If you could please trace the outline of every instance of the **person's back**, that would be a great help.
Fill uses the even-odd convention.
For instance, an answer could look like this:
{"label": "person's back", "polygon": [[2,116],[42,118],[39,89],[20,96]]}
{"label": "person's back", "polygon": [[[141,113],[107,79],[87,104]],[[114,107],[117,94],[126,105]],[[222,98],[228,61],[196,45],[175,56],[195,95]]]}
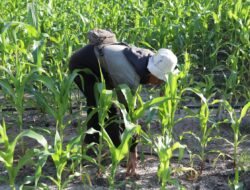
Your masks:
{"label": "person's back", "polygon": [[118,86],[120,84],[126,84],[132,89],[136,89],[138,86],[140,82],[140,77],[135,70],[131,63],[130,64],[123,52],[127,47],[128,46],[117,44],[118,45],[114,44],[115,45],[108,45],[104,46],[103,50],[103,54],[105,62],[106,63],[102,63],[101,67],[105,69],[111,79],[112,79],[114,87]]}

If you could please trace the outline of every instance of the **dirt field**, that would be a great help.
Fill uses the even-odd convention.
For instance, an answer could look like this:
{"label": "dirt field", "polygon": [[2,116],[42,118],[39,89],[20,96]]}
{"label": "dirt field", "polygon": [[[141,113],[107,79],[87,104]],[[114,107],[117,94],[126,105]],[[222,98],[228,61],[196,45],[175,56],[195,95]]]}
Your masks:
{"label": "dirt field", "polygon": [[[191,180],[189,173],[180,172],[171,177],[178,179],[179,184],[189,190],[197,189],[206,190],[225,190],[230,189],[227,182],[234,179],[233,163],[231,158],[227,156],[223,159],[219,159],[213,168],[213,160],[217,155],[208,152],[208,157],[205,164],[205,167],[201,175],[196,179]],[[160,184],[157,177],[157,169],[159,162],[156,154],[146,145],[139,144],[138,147],[139,159],[137,172],[140,178],[136,179],[130,179],[125,177],[125,168],[121,166],[117,169],[117,175],[116,179],[117,185],[117,189],[160,189]],[[83,185],[77,177],[67,188],[71,190],[84,189],[108,189],[108,183],[107,176],[108,172],[99,177],[96,176],[97,166],[90,165],[87,170],[91,177],[92,186]],[[52,129],[55,124],[52,118],[35,110],[25,112],[24,129],[33,126],[36,130],[40,128]],[[240,151],[243,151],[248,154],[248,158],[244,164],[248,166],[248,172],[244,171],[240,172],[240,180],[243,184],[245,190],[250,189],[250,148],[250,137],[247,141],[240,145]],[[174,131],[174,136],[177,137],[184,131],[192,131],[199,134],[199,123],[197,119],[185,119],[175,126]],[[16,116],[16,112],[3,112],[7,124],[13,126],[7,131],[12,138],[17,132],[17,128],[15,128]],[[212,141],[209,145],[209,150],[219,150],[231,155],[233,150],[229,145],[222,141],[216,140],[218,141]],[[232,130],[228,124],[223,124],[218,131],[214,131],[214,135],[218,134],[231,140],[233,136]],[[173,169],[184,166],[189,167],[190,163],[189,156],[186,152],[182,161],[178,163],[177,154],[172,160],[171,165]],[[185,143],[193,153],[197,153],[199,150],[199,145],[193,137],[189,136],[181,143]],[[250,122],[249,115],[243,119],[241,127],[241,132],[243,135],[250,134]],[[20,183],[25,175],[31,175],[33,170],[27,166],[20,171],[20,174],[17,179],[17,183]],[[76,135],[76,131],[74,127],[67,127],[65,130],[65,142]],[[52,162],[49,158],[43,170],[45,174],[54,174],[54,167]],[[156,134],[160,132],[160,125],[155,121],[151,123],[150,134]],[[109,168],[110,160],[108,156],[104,161],[105,168]],[[6,176],[7,174],[3,169],[2,163],[0,163],[0,175]],[[7,190],[8,186],[1,181],[0,190]],[[177,117],[184,117],[185,114],[182,110],[176,113]],[[49,189],[55,189],[57,188],[48,181],[44,181],[49,185]],[[198,160],[194,160],[194,168],[198,170]],[[53,142],[53,137],[47,137],[47,140]],[[169,189],[177,189],[177,187],[169,186]],[[145,127],[142,121],[140,121],[142,127]],[[82,119],[84,120],[85,115],[83,114]],[[218,116],[214,115],[215,119]],[[28,142],[25,143],[29,146]],[[16,157],[19,151],[17,151]],[[123,163],[124,166],[125,161]]]}

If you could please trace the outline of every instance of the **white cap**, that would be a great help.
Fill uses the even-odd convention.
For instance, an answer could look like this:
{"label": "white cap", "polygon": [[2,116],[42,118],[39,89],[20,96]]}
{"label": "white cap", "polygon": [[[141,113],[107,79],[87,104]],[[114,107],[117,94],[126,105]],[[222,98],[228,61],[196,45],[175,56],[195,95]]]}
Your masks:
{"label": "white cap", "polygon": [[163,49],[159,49],[158,52],[151,57],[149,59],[148,65],[147,67],[151,74],[152,74],[159,79],[166,81],[166,74],[167,74],[174,71],[175,66],[176,68],[177,62],[177,58],[173,52],[171,50],[161,48]]}

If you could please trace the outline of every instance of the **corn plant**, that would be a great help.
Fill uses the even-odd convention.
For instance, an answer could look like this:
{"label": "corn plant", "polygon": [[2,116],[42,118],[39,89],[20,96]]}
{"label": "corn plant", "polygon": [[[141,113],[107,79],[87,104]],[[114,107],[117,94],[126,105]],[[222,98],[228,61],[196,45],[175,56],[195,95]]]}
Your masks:
{"label": "corn plant", "polygon": [[[200,173],[198,174],[202,174],[202,172],[205,166],[205,162],[207,154],[207,149],[208,143],[214,139],[211,135],[211,133],[219,124],[223,122],[224,121],[218,122],[214,122],[210,120],[210,116],[209,103],[208,101],[200,91],[196,89],[190,88],[186,88],[185,91],[190,91],[194,93],[201,98],[201,107],[199,113],[189,117],[195,117],[199,119],[199,126],[201,131],[200,135],[196,134],[191,131],[184,132],[183,135],[189,134],[191,135],[199,142],[201,149],[198,154],[191,155],[193,156],[191,157],[195,157],[195,156],[199,158],[201,162],[200,165]],[[211,127],[207,125],[210,123],[212,123]],[[180,136],[181,139],[184,136]]]}
{"label": "corn plant", "polygon": [[153,146],[156,153],[158,154],[160,163],[158,167],[157,175],[161,181],[161,190],[166,189],[166,187],[167,183],[171,184],[175,184],[175,186],[179,186],[178,182],[175,180],[171,179],[171,175],[172,171],[170,164],[170,161],[173,155],[173,152],[177,149],[179,149],[179,161],[183,157],[185,146],[180,144],[179,142],[172,143],[172,137],[167,135],[165,136],[158,136],[154,139]]}
{"label": "corn plant", "polygon": [[140,126],[135,124],[134,124],[128,120],[126,109],[125,110],[124,106],[117,102],[116,101],[116,105],[119,107],[120,107],[123,117],[125,128],[121,137],[121,144],[117,147],[115,146],[109,136],[105,130],[103,130],[101,135],[107,143],[111,154],[112,164],[111,169],[111,173],[109,179],[110,187],[111,189],[115,189],[115,183],[114,185],[115,180],[115,176],[117,167],[123,158],[128,155],[131,143],[132,138],[135,133],[139,133],[140,129]]}
{"label": "corn plant", "polygon": [[[101,80],[100,82],[95,84],[94,89],[94,94],[97,106],[93,109],[90,115],[98,113],[98,123],[100,127],[100,131],[98,131],[92,128],[87,131],[88,134],[99,133],[99,141],[97,147],[97,157],[98,175],[100,175],[104,171],[103,167],[101,163],[102,159],[102,151],[104,146],[102,134],[106,132],[105,129],[107,126],[108,117],[108,113],[112,103],[113,92],[112,90],[108,90],[106,89],[106,85],[102,72],[100,65],[99,65]],[[86,72],[91,72],[89,73],[96,77],[92,71],[88,70],[83,71]],[[96,80],[98,81],[97,77]],[[87,81],[82,81],[85,82]]]}
{"label": "corn plant", "polygon": [[[64,148],[62,139],[60,136],[58,131],[56,131],[54,142],[54,146],[50,148],[49,153],[55,165],[56,171],[56,176],[55,178],[51,176],[45,176],[48,178],[57,186],[58,190],[61,190],[65,188],[72,179],[76,176],[81,176],[83,175],[75,171],[74,173],[70,174],[67,178],[63,178],[62,175],[66,168],[66,167],[70,159],[73,163],[74,162],[78,160],[82,160],[85,155],[81,155],[81,142],[82,136],[81,134],[67,142],[67,144],[65,148]],[[93,162],[94,162],[91,158],[87,158]]]}
{"label": "corn plant", "polygon": [[[111,154],[112,162],[111,175],[109,178],[111,188],[114,188],[114,180],[116,169],[120,161],[128,154],[129,150],[130,141],[134,133],[141,131],[140,126],[135,124],[137,121],[149,107],[164,101],[165,99],[164,97],[156,98],[153,100],[143,103],[139,95],[139,91],[137,91],[135,96],[133,96],[132,92],[127,85],[120,85],[118,90],[121,91],[124,97],[125,101],[122,102],[123,104],[119,103],[115,101],[115,105],[121,110],[125,127],[121,140],[121,144],[117,147],[115,147],[112,141],[105,130],[106,126],[108,125],[107,118],[108,111],[111,105],[114,101],[112,101],[113,93],[111,90],[107,90],[103,77],[101,77],[102,82],[96,85],[97,89],[96,97],[99,123],[100,127],[101,127],[99,144],[98,147],[99,156],[97,157],[100,168],[101,159],[101,155],[100,155],[102,147],[102,137],[106,141],[109,147]],[[137,98],[140,99],[140,104],[136,108],[137,102]],[[128,109],[128,113],[124,107],[124,106]],[[121,97],[118,99],[121,101]],[[118,122],[116,121],[110,121],[113,122]]]}
{"label": "corn plant", "polygon": [[234,186],[232,187],[236,189],[240,186],[239,181],[239,174],[238,155],[238,150],[240,143],[244,142],[247,136],[247,135],[242,136],[240,133],[240,126],[242,119],[246,116],[247,112],[250,107],[250,102],[249,102],[246,104],[244,106],[241,111],[239,116],[237,116],[236,110],[232,108],[228,101],[224,100],[215,100],[211,103],[213,104],[222,103],[225,108],[228,112],[230,117],[229,120],[229,121],[231,124],[231,128],[233,131],[233,142],[230,142],[230,140],[223,138],[227,143],[233,146],[233,157],[235,173],[234,180],[232,184]]}
{"label": "corn plant", "polygon": [[[31,130],[25,130],[18,134],[13,141],[10,141],[7,135],[5,122],[3,121],[2,125],[0,125],[0,144],[4,145],[0,148],[1,149],[0,154],[0,162],[2,162],[4,166],[7,171],[9,177],[8,179],[11,190],[15,190],[15,183],[16,177],[18,174],[20,170],[24,165],[32,163],[32,158],[35,156],[47,156],[48,146],[46,139],[41,135]],[[31,149],[27,150],[24,155],[21,156],[16,166],[15,167],[14,158],[14,152],[19,140],[23,138],[24,137],[28,137],[37,141],[44,149],[45,150]],[[44,160],[43,158],[43,163],[39,162],[35,175],[35,186],[37,186],[39,178],[40,178],[41,174],[41,170],[44,163],[46,159]]]}
{"label": "corn plant", "polygon": [[[161,136],[153,140],[153,144],[155,148],[154,148],[158,155],[160,160],[160,163],[158,169],[158,176],[161,181],[161,189],[165,189],[166,184],[171,181],[170,175],[171,171],[170,165],[170,160],[172,156],[172,152],[176,149],[184,150],[184,146],[177,142],[173,142],[173,129],[176,123],[180,121],[175,119],[175,114],[178,108],[178,105],[180,101],[180,98],[183,92],[178,90],[178,81],[180,81],[186,77],[190,67],[190,63],[189,56],[186,52],[184,56],[185,60],[185,64],[182,66],[182,70],[179,72],[171,72],[166,75],[167,79],[164,88],[164,96],[166,100],[158,106],[157,111],[158,109],[158,116],[162,125],[161,130]],[[182,158],[183,152],[180,155]]]}
{"label": "corn plant", "polygon": [[159,164],[157,173],[159,178],[161,181],[161,189],[166,189],[166,184],[169,183],[175,183],[177,186],[177,182],[172,181],[170,176],[171,172],[170,161],[172,154],[175,149],[180,149],[180,150],[184,149],[184,145],[183,147],[179,142],[172,144],[173,138],[173,126],[174,128],[176,122],[175,117],[175,112],[176,112],[179,100],[179,96],[177,96],[177,76],[176,76],[172,73],[171,72],[168,76],[167,81],[165,85],[165,91],[164,96],[168,99],[158,106],[158,113],[161,124],[162,125],[161,130],[161,136],[157,136],[159,137],[153,139],[153,145],[154,149],[158,155],[159,157],[160,164]]}
{"label": "corn plant", "polygon": [[[119,85],[119,89],[118,87],[119,92],[121,92],[124,98],[121,102],[124,106],[125,105],[127,112],[127,116],[132,123],[137,124],[139,119],[146,115],[147,115],[148,119],[147,123],[150,123],[151,119],[152,119],[155,112],[152,111],[148,112],[149,108],[150,109],[154,110],[158,108],[158,106],[168,100],[168,97],[160,97],[152,98],[146,101],[143,101],[142,97],[140,96],[141,90],[141,86],[138,87],[135,92],[126,85]],[[141,129],[140,132],[139,137],[142,137],[142,140],[145,140],[145,143],[153,144],[150,136]]]}
{"label": "corn plant", "polygon": [[65,115],[69,109],[69,98],[70,92],[74,79],[77,75],[77,74],[78,73],[74,72],[72,74],[66,75],[60,80],[58,81],[53,79],[53,77],[52,77],[47,74],[37,76],[34,80],[41,83],[46,87],[47,87],[49,95],[50,95],[48,99],[46,99],[47,97],[42,94],[42,93],[35,90],[32,92],[35,96],[37,102],[42,108],[46,110],[46,112],[55,118],[56,122],[56,129],[59,133],[59,134],[63,141],[63,131],[65,127],[64,118]]}
{"label": "corn plant", "polygon": [[165,85],[165,89],[164,96],[168,98],[168,100],[167,100],[160,105],[159,106],[158,108],[159,112],[159,116],[162,126],[162,135],[166,135],[165,134],[172,136],[173,128],[175,124],[175,111],[176,113],[178,103],[180,99],[179,98],[177,95],[177,78],[174,74],[170,73],[168,76],[168,77],[167,81]]}
{"label": "corn plant", "polygon": [[167,78],[166,82],[164,86],[164,96],[168,99],[160,105],[159,104],[158,111],[159,119],[160,119],[162,127],[162,133],[163,137],[166,134],[172,136],[173,128],[177,122],[176,120],[175,122],[175,114],[178,108],[178,103],[179,105],[181,95],[182,95],[185,90],[179,89],[178,88],[178,82],[179,82],[181,86],[181,80],[185,78],[187,75],[190,68],[190,61],[188,53],[185,53],[184,57],[185,59],[185,63],[182,67],[180,72],[171,72],[167,74]]}
{"label": "corn plant", "polygon": [[[32,70],[29,69],[33,66],[27,63],[18,66],[16,71],[13,71],[9,69],[2,66],[0,66],[0,72],[4,72],[9,77],[5,78],[0,78],[0,85],[5,93],[9,99],[11,103],[17,111],[17,121],[19,129],[19,132],[22,132],[23,126],[23,116],[25,109],[25,94],[27,90],[27,86],[32,84],[31,83],[31,82],[35,76],[38,71],[42,71],[42,69],[36,68]],[[22,148],[22,152],[24,152],[24,147],[23,143],[21,143]]]}
{"label": "corn plant", "polygon": [[3,72],[8,75],[8,78],[1,78],[0,81],[0,85],[5,93],[10,97],[10,100],[12,104],[16,109],[18,114],[18,120],[19,132],[23,131],[22,130],[23,124],[23,118],[25,97],[25,90],[30,83],[33,79],[35,75],[38,71],[41,71],[41,69],[34,69],[30,71],[30,67],[32,67],[32,65],[28,64],[22,64],[18,69],[17,67],[17,72],[14,73],[13,71],[2,66],[0,66],[0,72]]}
{"label": "corn plant", "polygon": [[[58,131],[56,130],[53,147],[49,147],[49,153],[48,153],[51,157],[55,165],[56,171],[56,175],[55,177],[49,176],[45,176],[49,179],[56,185],[58,189],[62,189],[66,188],[68,184],[72,181],[74,177],[81,177],[83,180],[85,176],[89,184],[91,184],[91,182],[89,174],[85,170],[84,172],[84,168],[82,165],[82,160],[86,160],[91,163],[97,165],[97,161],[86,154],[86,147],[82,147],[82,143],[86,131],[86,127],[87,123],[92,116],[96,112],[92,112],[86,119],[82,125],[79,131],[77,136],[69,140],[65,146],[64,148],[64,143]],[[70,171],[67,171],[71,174],[66,178],[63,178],[63,173],[67,169],[67,165],[71,162],[72,163],[70,169]],[[78,172],[75,168],[75,167],[80,165],[80,172]]]}
{"label": "corn plant", "polygon": [[135,93],[126,85],[119,85],[119,90],[122,94],[124,98],[121,103],[125,106],[128,112],[128,116],[130,121],[133,123],[137,123],[138,121],[138,119],[142,118],[147,111],[149,109],[154,106],[157,106],[161,104],[169,99],[168,97],[159,97],[153,98],[145,102],[143,101],[141,95],[140,97],[141,87],[140,85],[135,92]]}
{"label": "corn plant", "polygon": [[[56,167],[56,179],[49,176],[50,179],[57,185],[58,189],[63,189],[67,184],[72,177],[71,175],[68,180],[62,181],[62,172],[64,171],[65,167],[68,162],[70,154],[70,148],[67,147],[65,151],[63,146],[64,138],[64,131],[66,124],[64,121],[64,117],[69,108],[69,97],[71,86],[74,80],[78,73],[74,72],[73,73],[65,76],[62,80],[56,81],[49,77],[49,75],[40,75],[35,78],[36,81],[40,82],[47,87],[48,91],[52,94],[53,102],[49,103],[50,101],[45,99],[47,98],[40,93],[41,92],[33,91],[33,93],[35,96],[38,103],[46,110],[48,114],[52,115],[56,121],[56,126],[54,143],[53,150],[54,151],[50,150],[52,159]],[[71,143],[69,143],[68,147],[71,147]]]}

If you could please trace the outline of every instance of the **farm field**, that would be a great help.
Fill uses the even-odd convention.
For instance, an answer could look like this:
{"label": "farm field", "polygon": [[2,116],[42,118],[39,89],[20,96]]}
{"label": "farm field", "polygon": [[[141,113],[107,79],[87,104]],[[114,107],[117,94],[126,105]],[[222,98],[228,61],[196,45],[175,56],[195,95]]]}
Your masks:
{"label": "farm field", "polygon": [[[229,156],[218,160],[215,166],[213,160],[218,155],[210,153],[207,158],[206,165],[202,174],[198,179],[192,180],[188,178],[188,172],[178,172],[174,178],[178,178],[180,184],[184,185],[188,189],[229,189],[228,184],[228,179],[233,179],[233,175],[234,173],[232,160]],[[156,154],[152,151],[148,145],[139,144],[138,151],[140,155],[137,171],[139,178],[137,179],[130,179],[125,177],[126,168],[119,166],[116,178],[119,189],[159,189],[160,185],[157,178],[157,169],[159,162]],[[91,177],[92,185],[88,184],[87,182],[83,183],[79,178],[75,178],[73,182],[68,185],[67,189],[108,189],[108,173],[106,173],[101,177],[96,177],[97,167],[90,163],[86,169]],[[53,118],[34,111],[27,111],[24,116],[27,126],[35,126],[50,129],[55,125]],[[178,124],[175,129],[174,133],[176,136],[180,135],[184,131],[191,130],[189,131],[199,132],[199,122],[195,119],[186,119]],[[208,150],[211,150],[215,148],[227,153],[231,155],[233,150],[232,147],[219,140],[209,144]],[[179,164],[178,159],[177,152],[171,160],[172,167],[177,168],[190,165],[189,155],[185,154],[185,155]],[[192,138],[189,137],[184,140],[185,144],[189,145],[194,153],[199,153],[199,143]],[[17,178],[17,183],[21,183],[24,175],[31,175],[35,172],[33,167],[25,168],[21,170]],[[65,145],[69,142],[71,138],[77,135],[76,131],[74,127],[69,127],[64,131],[67,135],[65,138]],[[55,169],[51,160],[48,160],[43,170],[44,175],[52,175]],[[228,130],[229,126],[225,125],[220,128],[220,135],[232,140],[233,132]],[[241,173],[241,182],[243,182],[245,187],[250,186],[249,173],[250,172],[246,171]],[[151,127],[150,132],[154,134],[160,134],[160,125],[154,120]],[[244,135],[250,132],[248,127],[250,123],[249,119],[244,119],[244,120],[241,126],[243,128],[242,133]],[[250,144],[249,139],[240,146],[240,151],[247,150]],[[105,157],[103,161],[103,165],[108,168],[110,163],[110,157]],[[50,189],[57,189],[55,185],[49,181],[43,179],[42,181],[47,183]],[[6,116],[6,120],[10,123],[16,122],[12,118],[10,113],[10,117]],[[178,118],[185,115],[183,111],[180,111],[177,115]],[[53,137],[44,134],[49,141],[53,142]],[[5,190],[8,186],[6,184],[0,186],[0,190]],[[34,141],[26,142],[26,146],[31,147]],[[170,186],[169,184],[168,189],[177,189],[174,185]],[[195,158],[194,163],[198,165],[199,160]],[[5,175],[3,168],[0,168],[1,174]],[[81,119],[84,120],[87,116],[83,114]],[[10,130],[14,135],[17,131]],[[140,122],[143,127],[143,121]],[[216,114],[212,114],[214,118]],[[148,132],[146,128],[144,130]]]}
{"label": "farm field", "polygon": [[[175,0],[171,1],[159,0],[130,0],[126,1],[114,0],[79,0],[75,1],[49,0],[14,0],[1,0],[0,5],[0,182],[0,190],[11,189],[165,189],[206,189],[250,189],[250,29],[250,0],[221,0],[217,1],[207,0]],[[68,64],[70,57],[74,52],[88,43],[87,33],[94,28],[110,29],[115,33],[118,40],[139,47],[147,48],[155,52],[160,48],[169,48],[177,55],[179,74],[170,73],[165,84],[159,86],[143,85],[134,93],[126,86],[120,87],[128,105],[127,111],[117,100],[116,90],[105,89],[105,81],[100,81],[97,91],[100,104],[93,112],[98,112],[100,125],[105,128],[108,115],[108,108],[114,103],[121,111],[126,128],[121,146],[116,147],[111,143],[104,130],[100,131],[101,143],[88,145],[82,143],[85,135],[96,131],[86,129],[86,125],[91,116],[87,117],[86,113],[87,107],[85,98],[73,82],[77,72],[69,73]],[[133,135],[138,135],[138,161],[137,176],[130,178],[125,175],[130,143]]]}

